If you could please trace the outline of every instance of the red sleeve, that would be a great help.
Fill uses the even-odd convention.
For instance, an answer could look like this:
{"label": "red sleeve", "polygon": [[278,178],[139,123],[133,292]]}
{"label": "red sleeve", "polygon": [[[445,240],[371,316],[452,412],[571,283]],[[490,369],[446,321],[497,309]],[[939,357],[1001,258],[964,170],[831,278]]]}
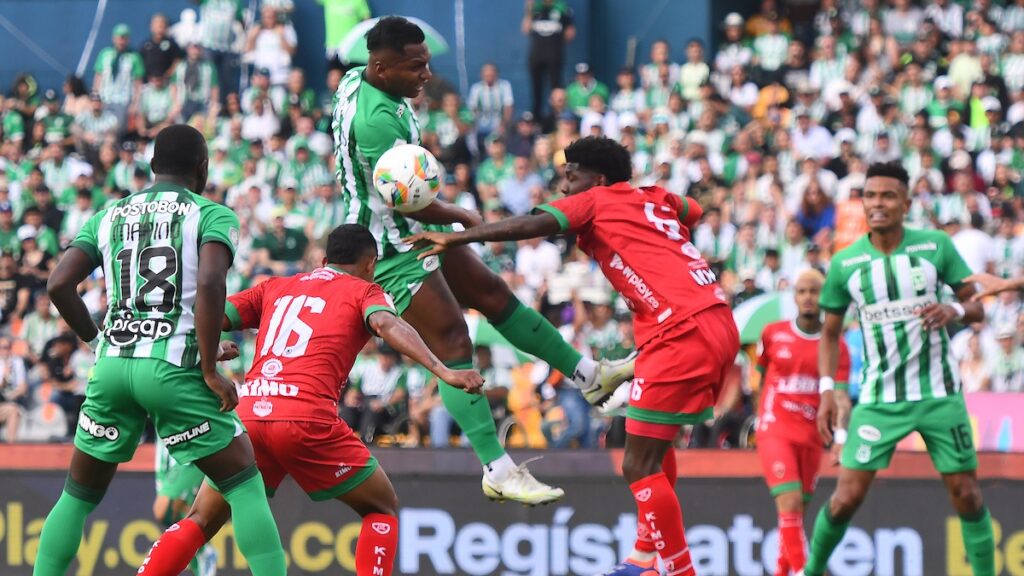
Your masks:
{"label": "red sleeve", "polygon": [[765,373],[770,362],[770,357],[768,353],[769,329],[767,328],[763,331],[761,339],[758,345],[758,356],[756,364],[756,369],[763,374]]}
{"label": "red sleeve", "polygon": [[378,284],[370,284],[364,292],[360,305],[362,309],[364,320],[368,318],[373,313],[381,310],[390,312],[397,315],[391,298]]}
{"label": "red sleeve", "polygon": [[836,374],[834,380],[841,383],[849,383],[850,369],[851,362],[848,348],[844,340],[840,338],[839,347],[839,357]]}
{"label": "red sleeve", "polygon": [[225,315],[229,318],[232,329],[247,329],[259,327],[263,306],[264,295],[268,287],[275,279],[269,279],[259,284],[242,292],[229,296],[225,306]]}
{"label": "red sleeve", "polygon": [[679,221],[688,228],[692,228],[701,218],[703,214],[703,210],[695,200],[689,197],[680,197],[675,194],[667,192],[665,196],[667,201],[677,212]]}
{"label": "red sleeve", "polygon": [[561,231],[576,231],[584,227],[592,221],[594,216],[594,188],[590,190],[566,197],[544,205],[539,206],[535,209],[552,214],[559,222]]}

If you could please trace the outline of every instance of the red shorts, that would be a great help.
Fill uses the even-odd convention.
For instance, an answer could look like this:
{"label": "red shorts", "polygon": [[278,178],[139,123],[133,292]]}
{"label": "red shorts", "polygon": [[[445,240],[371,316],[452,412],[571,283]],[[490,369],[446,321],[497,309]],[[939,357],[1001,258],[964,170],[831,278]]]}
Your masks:
{"label": "red shorts", "polygon": [[814,491],[820,467],[823,450],[821,446],[794,443],[785,439],[772,437],[758,437],[757,442],[757,451],[761,460],[764,478],[773,496],[792,491],[801,491],[805,501],[809,500]]}
{"label": "red shorts", "polygon": [[286,475],[292,476],[303,490],[315,501],[333,499],[352,490],[372,475],[379,464],[360,439],[345,422],[339,419],[335,423],[249,420],[244,421],[254,447],[256,463],[262,475],[269,494],[274,493]]}
{"label": "red shorts", "polygon": [[626,416],[626,431],[631,434],[666,440],[673,440],[681,425],[700,423],[712,419],[714,407],[727,372],[734,364],[739,347],[738,332],[730,309],[723,305],[702,310],[679,325],[670,328],[642,346],[637,357],[635,375]]}

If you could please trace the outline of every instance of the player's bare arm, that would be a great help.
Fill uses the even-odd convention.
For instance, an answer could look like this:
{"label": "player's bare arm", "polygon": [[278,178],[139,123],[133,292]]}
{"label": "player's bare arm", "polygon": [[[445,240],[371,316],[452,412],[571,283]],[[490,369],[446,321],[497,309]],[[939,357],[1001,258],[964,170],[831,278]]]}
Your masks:
{"label": "player's bare arm", "polygon": [[83,341],[90,342],[97,338],[99,331],[77,289],[78,285],[91,273],[95,266],[86,252],[76,247],[72,247],[67,250],[48,280],[47,289],[51,301],[68,324]]}
{"label": "player's bare arm", "polygon": [[[844,390],[827,389],[822,392],[818,413],[818,430],[826,444],[831,444],[834,439],[833,429],[845,429],[849,417],[851,404],[848,392]],[[839,348],[844,316],[826,311],[823,324],[819,344],[819,373],[823,379],[833,380],[838,368]]]}
{"label": "player's bare arm", "polygon": [[221,411],[226,412],[232,410],[238,404],[238,397],[234,384],[217,371],[216,364],[218,358],[219,338],[223,322],[226,293],[225,279],[232,260],[229,248],[217,242],[208,242],[202,246],[200,252],[195,311],[195,329],[199,347],[200,365],[206,385],[221,399]]}
{"label": "player's bare arm", "polygon": [[397,316],[388,311],[378,311],[370,315],[367,321],[370,329],[396,350],[407,356],[425,367],[442,380],[456,387],[472,393],[479,393],[485,379],[475,370],[453,370],[448,368],[432,353],[412,326]]}
{"label": "player's bare arm", "polygon": [[510,241],[549,236],[562,231],[555,216],[546,213],[531,214],[480,225],[461,232],[453,233],[423,232],[404,239],[406,243],[416,245],[434,245],[419,255],[419,259],[442,252],[451,247],[482,241]]}
{"label": "player's bare arm", "polygon": [[425,224],[439,224],[437,225],[460,223],[468,229],[482,224],[482,218],[478,213],[435,198],[433,202],[421,210],[404,215]]}
{"label": "player's bare arm", "polygon": [[979,273],[967,277],[964,281],[970,283],[976,283],[981,285],[982,290],[972,296],[972,301],[979,301],[984,298],[1004,292],[1011,291],[1016,291],[1024,289],[1024,277],[1018,278],[1003,278],[987,273]]}
{"label": "player's bare arm", "polygon": [[942,328],[955,319],[965,324],[984,321],[984,310],[982,305],[979,301],[973,300],[976,291],[972,283],[966,282],[955,292],[959,303],[954,304],[942,303],[934,303],[924,307],[919,313],[925,328],[931,330]]}

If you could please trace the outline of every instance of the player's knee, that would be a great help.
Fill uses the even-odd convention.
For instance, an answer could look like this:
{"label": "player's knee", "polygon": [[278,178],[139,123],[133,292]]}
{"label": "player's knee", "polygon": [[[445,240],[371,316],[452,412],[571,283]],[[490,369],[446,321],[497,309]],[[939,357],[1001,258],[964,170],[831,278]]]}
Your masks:
{"label": "player's knee", "polygon": [[458,358],[468,358],[472,357],[473,345],[467,330],[464,324],[454,324],[446,330],[445,342],[448,350],[447,358],[442,358],[442,360],[450,360]]}
{"label": "player's knee", "polygon": [[956,509],[961,514],[972,514],[980,511],[983,505],[983,500],[979,484],[975,479],[967,476],[961,476],[950,484],[950,494]]}
{"label": "player's knee", "polygon": [[657,472],[660,465],[660,460],[655,460],[631,453],[627,453],[624,457],[622,464],[622,472],[625,479],[631,483],[647,477]]}
{"label": "player's knee", "polygon": [[847,521],[852,517],[863,501],[865,495],[864,492],[854,488],[841,489],[837,490],[830,500],[830,513],[834,520],[841,521]]}

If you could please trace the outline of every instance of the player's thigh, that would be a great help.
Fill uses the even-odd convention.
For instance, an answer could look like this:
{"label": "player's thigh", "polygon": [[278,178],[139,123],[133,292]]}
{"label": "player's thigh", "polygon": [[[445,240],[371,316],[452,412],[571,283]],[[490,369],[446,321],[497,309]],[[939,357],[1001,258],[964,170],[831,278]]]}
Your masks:
{"label": "player's thigh", "polygon": [[447,283],[458,302],[464,307],[477,310],[490,319],[500,321],[513,296],[507,284],[485,264],[470,246],[458,246],[447,251],[442,266],[442,271]]}
{"label": "player's thigh", "polygon": [[113,463],[119,463],[131,460],[145,427],[146,413],[143,407],[136,402],[131,392],[130,382],[133,360],[110,358],[100,358],[90,371],[86,391],[86,399],[81,407],[74,443],[79,450],[98,460]]}
{"label": "player's thigh", "polygon": [[915,422],[907,413],[909,403],[889,404],[860,404],[853,408],[848,429],[848,439],[842,450],[841,463],[844,468],[854,470],[877,471],[888,467],[899,442],[914,430]]}
{"label": "player's thigh", "polygon": [[173,458],[180,464],[188,464],[208,457],[226,448],[235,437],[242,435],[245,431],[240,421],[234,412],[225,413],[220,411],[220,399],[207,387],[199,368],[183,368],[164,361],[152,359],[133,360],[132,383],[133,395],[137,402],[150,414],[158,435]]}
{"label": "player's thigh", "polygon": [[334,499],[348,493],[370,478],[378,467],[378,463],[356,433],[341,419],[332,423],[310,422],[273,422],[272,442],[274,455],[288,475],[292,476],[307,495],[314,501]]}
{"label": "player's thigh", "polygon": [[416,329],[430,350],[443,361],[454,361],[472,358],[472,346],[465,320],[460,306],[440,273],[434,273],[425,278],[413,298],[411,304],[401,316]]}
{"label": "player's thigh", "polygon": [[757,451],[761,464],[764,479],[773,497],[792,492],[798,493],[802,492],[802,471],[800,467],[800,447],[795,444],[784,439],[772,437],[758,438]]}
{"label": "player's thigh", "polygon": [[670,439],[672,431],[685,424],[699,424],[712,419],[724,363],[720,352],[713,350],[713,345],[706,341],[692,319],[683,325],[670,329],[642,347],[638,354],[627,414],[627,432],[643,436]]}
{"label": "player's thigh", "polygon": [[275,451],[282,447],[276,446],[278,442],[275,435],[275,429],[280,423],[272,421],[248,420],[243,422],[250,438],[257,467],[262,475],[267,495],[272,497],[287,474],[286,470],[278,460]]}
{"label": "player's thigh", "polygon": [[412,303],[413,298],[418,292],[428,277],[441,269],[443,255],[437,255],[418,260],[417,256],[426,249],[421,249],[388,256],[378,261],[376,265],[374,280],[391,298],[395,308],[402,316]]}
{"label": "player's thigh", "polygon": [[221,493],[214,489],[207,480],[202,485],[186,517],[197,524],[203,532],[207,540],[211,539],[230,518],[230,507]]}
{"label": "player's thigh", "polygon": [[978,464],[977,453],[974,445],[972,428],[963,395],[956,395],[951,397],[923,400],[915,403],[916,429],[921,435],[936,469],[943,474],[951,474],[976,470]]}
{"label": "player's thigh", "polygon": [[810,501],[815,491],[821,467],[821,462],[824,455],[824,449],[819,445],[804,445],[798,450],[803,502],[806,504]]}
{"label": "player's thigh", "polygon": [[398,507],[398,499],[390,480],[382,468],[377,466],[369,477],[349,491],[336,498],[350,507],[361,516],[375,513],[379,514],[396,515]]}

